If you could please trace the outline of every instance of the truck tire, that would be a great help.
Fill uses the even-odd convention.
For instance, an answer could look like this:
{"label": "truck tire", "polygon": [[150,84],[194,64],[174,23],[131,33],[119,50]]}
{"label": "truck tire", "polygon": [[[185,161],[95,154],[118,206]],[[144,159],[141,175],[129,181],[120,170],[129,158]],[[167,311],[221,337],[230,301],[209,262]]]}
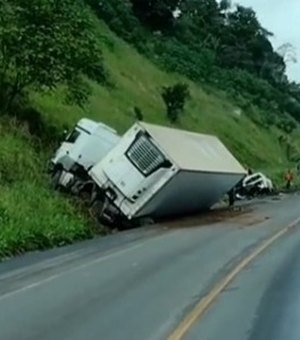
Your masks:
{"label": "truck tire", "polygon": [[60,186],[60,179],[62,174],[62,170],[61,169],[57,169],[53,172],[51,180],[51,185],[54,190],[59,190]]}
{"label": "truck tire", "polygon": [[122,230],[126,230],[144,227],[150,226],[155,224],[155,220],[149,217],[140,217],[142,218],[137,218],[132,220],[124,219],[119,223],[120,228],[118,229]]}
{"label": "truck tire", "polygon": [[91,207],[91,193],[85,190],[81,190],[80,192],[79,190],[78,196],[79,198],[85,206],[90,207]]}
{"label": "truck tire", "polygon": [[103,200],[99,199],[94,199],[90,205],[89,211],[90,215],[91,216],[93,220],[100,223],[102,218],[103,211],[105,204],[105,203]]}
{"label": "truck tire", "polygon": [[93,193],[93,187],[90,185],[81,185],[77,193],[77,195],[80,199],[86,206],[90,207],[94,201],[96,196]]}
{"label": "truck tire", "polygon": [[138,218],[137,224],[138,222],[138,227],[150,226],[151,225],[155,224],[155,222],[152,218],[148,217],[143,217],[139,219]]}

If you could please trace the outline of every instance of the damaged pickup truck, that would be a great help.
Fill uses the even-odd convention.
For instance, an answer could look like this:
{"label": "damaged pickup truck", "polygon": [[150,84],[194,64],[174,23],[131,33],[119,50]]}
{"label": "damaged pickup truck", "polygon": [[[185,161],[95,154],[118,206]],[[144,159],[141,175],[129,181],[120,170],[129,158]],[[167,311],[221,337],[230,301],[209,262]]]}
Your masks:
{"label": "damaged pickup truck", "polygon": [[267,177],[267,176],[260,172],[246,176],[239,184],[238,184],[235,191],[236,193],[236,198],[241,200],[242,199],[250,199],[255,197],[260,196],[268,195],[274,193],[274,187],[271,179]]}

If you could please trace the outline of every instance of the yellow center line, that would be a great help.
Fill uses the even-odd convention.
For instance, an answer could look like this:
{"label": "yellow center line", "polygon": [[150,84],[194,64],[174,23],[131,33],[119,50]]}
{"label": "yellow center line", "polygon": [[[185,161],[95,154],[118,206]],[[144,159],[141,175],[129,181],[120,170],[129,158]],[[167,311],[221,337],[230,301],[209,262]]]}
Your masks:
{"label": "yellow center line", "polygon": [[249,255],[240,262],[234,269],[212,288],[212,290],[198,302],[191,312],[182,320],[168,338],[168,340],[181,340],[187,334],[194,324],[195,322],[200,320],[211,305],[227,287],[236,277],[239,273],[243,270],[261,254],[265,251],[279,239],[300,223],[300,217],[295,220],[295,221],[266,240],[259,246]]}

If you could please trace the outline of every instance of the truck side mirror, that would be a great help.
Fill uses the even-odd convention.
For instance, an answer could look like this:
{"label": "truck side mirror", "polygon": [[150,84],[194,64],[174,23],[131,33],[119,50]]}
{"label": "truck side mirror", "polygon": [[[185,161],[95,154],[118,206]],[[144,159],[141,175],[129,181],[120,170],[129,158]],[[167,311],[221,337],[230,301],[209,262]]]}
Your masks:
{"label": "truck side mirror", "polygon": [[63,133],[63,139],[65,140],[68,134],[68,130],[64,130]]}

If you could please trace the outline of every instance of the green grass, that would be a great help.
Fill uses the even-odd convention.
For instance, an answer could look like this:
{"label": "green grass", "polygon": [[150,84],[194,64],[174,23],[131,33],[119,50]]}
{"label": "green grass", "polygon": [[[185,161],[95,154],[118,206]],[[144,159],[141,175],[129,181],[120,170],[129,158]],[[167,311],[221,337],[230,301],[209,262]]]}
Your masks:
{"label": "green grass", "polygon": [[7,121],[1,121],[0,126],[1,130],[0,149],[0,258],[15,255],[25,251],[43,249],[55,246],[68,244],[76,240],[84,239],[91,236],[91,231],[88,227],[88,224],[76,210],[74,205],[68,200],[51,190],[45,174],[46,155],[40,153],[33,146],[25,129],[14,125],[7,126]]}
{"label": "green grass", "polygon": [[[189,83],[192,96],[177,127],[205,133],[216,134],[245,166],[249,166],[256,170],[263,170],[278,182],[282,183],[283,171],[289,166],[284,148],[280,146],[278,139],[280,132],[274,128],[265,129],[255,124],[244,111],[237,115],[237,107],[227,99],[224,93],[210,89],[204,89],[181,76],[163,72],[108,30],[103,23],[98,28],[104,38],[102,42],[105,62],[115,87],[111,90],[92,83],[93,93],[89,102],[84,109],[64,104],[60,90],[52,95],[32,94],[32,103],[42,113],[48,123],[61,127],[65,124],[70,126],[83,116],[108,123],[122,133],[135,121],[132,107],[137,106],[142,109],[145,121],[166,125],[170,125],[166,117],[164,105],[160,95],[161,87],[183,81]],[[0,121],[0,174],[0,257],[13,255],[24,251],[42,249],[65,244],[92,236],[92,232],[84,215],[78,211],[73,202],[51,190],[44,171],[49,152],[40,152],[33,145],[26,128]],[[292,137],[296,151],[300,150],[299,126]],[[262,116],[263,112],[255,111],[256,116]]]}

